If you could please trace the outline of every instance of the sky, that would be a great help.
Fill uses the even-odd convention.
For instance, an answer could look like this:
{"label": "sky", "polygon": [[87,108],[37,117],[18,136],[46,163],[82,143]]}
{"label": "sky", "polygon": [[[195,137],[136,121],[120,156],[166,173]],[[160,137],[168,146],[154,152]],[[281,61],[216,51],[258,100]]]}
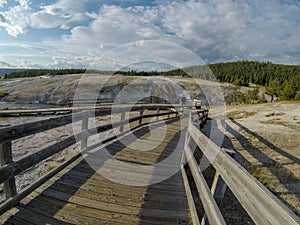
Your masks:
{"label": "sky", "polygon": [[[135,61],[128,62],[133,59],[122,52],[122,60],[128,59],[127,64],[133,64],[145,58],[145,52],[152,56],[146,59],[156,61],[155,57],[167,54],[172,54],[179,58],[182,50],[189,51],[205,63],[211,63],[246,60],[270,61],[275,63],[300,65],[300,0],[294,0],[199,0],[156,0],[152,1],[144,0],[0,0],[0,68],[88,68],[95,59],[103,57],[107,52],[114,51],[116,55],[120,50],[136,56]],[[141,46],[131,43],[148,43],[144,51],[131,51],[132,47]],[[109,58],[102,63],[112,63]],[[137,55],[141,53],[141,58]]]}

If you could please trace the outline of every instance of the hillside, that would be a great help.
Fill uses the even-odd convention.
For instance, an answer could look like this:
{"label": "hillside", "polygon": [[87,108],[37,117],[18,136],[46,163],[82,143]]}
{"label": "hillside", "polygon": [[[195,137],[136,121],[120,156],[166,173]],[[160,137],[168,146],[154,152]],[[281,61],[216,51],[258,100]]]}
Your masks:
{"label": "hillside", "polygon": [[0,68],[0,77],[4,76],[4,75],[16,72],[22,72],[26,70],[27,69],[14,69],[4,68]]}
{"label": "hillside", "polygon": [[[189,77],[218,81],[224,83],[230,83],[236,85],[236,89],[229,90],[230,94],[227,98],[227,103],[250,103],[264,101],[264,97],[263,95],[260,101],[256,96],[259,91],[258,89],[271,97],[271,102],[273,99],[286,100],[300,100],[300,66],[290,65],[284,65],[274,64],[270,62],[244,61],[237,62],[219,63],[204,66],[197,66],[174,70],[168,71],[135,71],[133,70],[112,72],[110,71],[88,71],[102,75],[118,74],[126,76],[164,76]],[[36,77],[47,75],[82,74],[86,71],[83,69],[54,69],[50,70],[46,69],[40,69],[38,70],[30,70],[13,72],[5,75],[5,78]],[[257,86],[257,90],[255,90],[247,96],[243,93],[237,90],[240,86],[253,87]]]}
{"label": "hillside", "polygon": [[155,76],[159,75],[168,76],[177,76],[198,78],[208,80],[216,80],[223,83],[230,83],[239,86],[253,86],[257,85],[265,88],[267,94],[274,98],[278,98],[281,100],[300,100],[300,66],[292,65],[286,65],[274,64],[270,62],[246,61],[241,61],[235,62],[209,64],[208,66],[197,66],[163,72],[151,71],[152,72],[138,71],[118,71],[117,73],[129,76]]}
{"label": "hillside", "polygon": [[267,92],[269,95],[278,97],[282,100],[293,100],[291,99],[300,100],[300,66],[288,65],[280,65],[267,62],[266,63],[246,61],[240,61],[242,62],[228,63],[223,63],[213,64],[209,65],[215,76],[219,81],[232,83],[244,86],[249,86],[249,84],[255,84],[260,85],[266,87]]}
{"label": "hillside", "polygon": [[213,80],[217,80],[220,82],[234,84],[238,86],[253,86],[257,85],[265,88],[267,94],[275,98],[279,98],[281,100],[300,100],[300,66],[290,65],[284,65],[274,64],[270,62],[244,61],[234,62],[210,64],[207,66],[198,66],[186,68],[182,70],[177,70],[165,72],[164,75],[174,75],[174,74],[186,76],[191,76],[197,78]]}

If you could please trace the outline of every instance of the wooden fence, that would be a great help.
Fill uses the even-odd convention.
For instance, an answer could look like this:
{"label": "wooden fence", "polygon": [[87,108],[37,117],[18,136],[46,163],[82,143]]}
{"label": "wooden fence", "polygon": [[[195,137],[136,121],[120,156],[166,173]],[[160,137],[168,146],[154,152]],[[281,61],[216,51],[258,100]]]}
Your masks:
{"label": "wooden fence", "polygon": [[[12,207],[34,190],[68,165],[80,157],[81,153],[79,153],[42,177],[38,180],[21,191],[17,193],[14,177],[55,154],[80,141],[82,152],[87,151],[95,146],[87,146],[87,139],[91,136],[114,128],[119,127],[120,131],[125,133],[130,131],[124,131],[124,125],[130,123],[138,121],[138,126],[142,124],[143,119],[147,118],[163,116],[178,115],[178,110],[176,110],[170,105],[140,105],[132,107],[126,106],[119,107],[113,112],[111,108],[101,109],[94,111],[85,111],[63,116],[54,117],[46,120],[13,126],[11,126],[0,129],[0,157],[1,161],[0,174],[0,183],[4,183],[4,190],[6,194],[7,200],[0,205],[0,215]],[[220,211],[219,206],[225,193],[226,187],[229,187],[240,203],[255,223],[263,225],[285,224],[294,225],[300,224],[300,219],[290,210],[276,197],[239,164],[233,159],[234,152],[230,150],[220,148],[202,133],[200,129],[206,121],[208,114],[208,110],[203,109],[191,112],[188,128],[183,158],[183,164],[187,161],[187,166],[182,166],[182,173],[184,181],[192,218],[194,224],[210,224],[217,225],[226,223]],[[34,134],[73,123],[81,121],[82,126],[82,131],[52,145],[18,160],[14,161],[12,155],[12,141]],[[193,151],[196,145],[216,170],[215,178],[210,189],[200,169],[194,156]],[[188,178],[186,174],[186,167],[190,168],[191,173],[195,183],[205,211],[205,215],[201,222],[197,213]],[[113,124],[107,124],[99,126],[95,128],[89,128],[88,122],[88,118],[106,115],[110,115],[111,113],[120,113],[120,121]],[[125,113],[131,111],[139,112],[138,116],[126,119]],[[145,110],[158,110],[154,113],[150,114],[144,114]],[[102,142],[103,143],[112,140],[117,137],[112,137]]]}
{"label": "wooden fence", "polygon": [[[178,111],[174,109],[172,105],[140,105],[132,107],[126,106],[115,107],[114,111],[110,108],[104,108],[93,111],[85,111],[63,116],[54,117],[46,120],[11,126],[0,129],[0,161],[1,165],[0,170],[0,184],[3,183],[6,201],[0,205],[0,215],[7,211],[34,190],[68,165],[80,157],[81,153],[77,154],[69,160],[63,163],[18,193],[16,189],[15,176],[25,171],[46,159],[66,149],[66,148],[75,144],[79,141],[81,142],[81,152],[83,152],[93,147],[94,146],[87,146],[87,139],[91,136],[112,129],[119,127],[120,131],[125,133],[130,131],[124,131],[124,125],[132,122],[139,121],[138,126],[142,125],[143,119],[154,117],[167,116],[173,115],[178,116]],[[12,141],[31,135],[35,134],[55,128],[67,125],[81,120],[82,127],[82,131],[78,133],[59,141],[54,144],[22,158],[14,161],[12,155]],[[113,113],[120,113],[121,117],[120,121],[113,124],[107,124],[99,126],[95,128],[89,128],[88,123],[89,118],[112,114]],[[135,111],[139,112],[139,115],[125,120],[125,113]],[[144,114],[145,110],[157,110],[157,113],[148,114]],[[114,139],[116,136],[101,142],[104,143]]]}
{"label": "wooden fence", "polygon": [[[193,122],[193,114],[198,112],[192,112],[190,116],[190,121],[188,129],[184,152],[183,163],[187,162],[187,165],[190,169],[205,211],[205,215],[201,223],[198,216],[186,174],[185,167],[182,165],[182,173],[184,180],[189,204],[194,224],[203,224],[222,225],[226,223],[221,213],[218,205],[223,197],[227,186],[229,187],[240,203],[255,223],[262,225],[284,225],[282,224],[296,225],[300,224],[300,219],[285,205],[264,186],[257,180],[238,163],[233,158],[233,151],[225,149],[219,147],[203,134]],[[204,155],[215,169],[216,173],[211,189],[209,187],[197,163],[193,153],[195,145],[202,151]]]}

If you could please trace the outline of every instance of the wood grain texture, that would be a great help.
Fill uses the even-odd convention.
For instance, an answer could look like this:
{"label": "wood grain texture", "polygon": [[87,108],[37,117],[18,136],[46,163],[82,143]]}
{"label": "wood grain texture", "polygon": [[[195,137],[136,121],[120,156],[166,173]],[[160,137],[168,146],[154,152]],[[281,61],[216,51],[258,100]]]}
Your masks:
{"label": "wood grain texture", "polygon": [[188,130],[192,137],[211,163],[219,173],[228,186],[256,224],[267,225],[275,225],[288,224],[293,225],[300,224],[300,220],[296,215],[264,186],[224,151],[215,144],[193,125],[190,125]]}
{"label": "wood grain texture", "polygon": [[210,224],[217,225],[225,225],[226,223],[219,209],[217,204],[214,199],[212,194],[200,169],[193,155],[193,153],[189,145],[185,145],[185,152],[187,161],[191,171],[200,197],[207,216]]}
{"label": "wood grain texture", "polygon": [[[169,105],[162,105],[144,105],[130,106],[126,105],[113,107],[114,110],[112,110],[112,106],[107,106],[91,108],[89,107],[60,109],[62,110],[64,109],[73,112],[72,115],[68,115],[60,116],[39,121],[22,124],[6,127],[0,129],[0,143],[5,142],[9,142],[23,137],[55,128],[69,124],[73,122],[80,121],[87,116],[87,117],[91,117],[109,115],[113,113],[118,113],[130,111],[139,111],[143,109],[152,110],[157,110],[157,108],[163,110],[167,110],[171,107],[172,108],[175,106]],[[23,112],[30,111],[39,113],[41,111],[55,111],[60,110],[56,108],[54,109],[46,109],[24,110],[18,110]],[[149,115],[141,118],[149,118],[152,116]],[[3,113],[3,109],[0,114]]]}
{"label": "wood grain texture", "polygon": [[194,201],[193,197],[189,183],[187,175],[185,170],[183,166],[181,169],[181,170],[184,183],[185,189],[187,195],[187,199],[189,206],[189,208],[191,212],[191,217],[193,224],[194,225],[200,225],[200,223],[196,207]]}
{"label": "wood grain texture", "polygon": [[[0,165],[5,165],[9,164],[13,161],[12,152],[12,146],[11,142],[7,142],[7,143],[0,144]],[[14,175],[4,182],[3,187],[6,199],[7,199],[13,196],[17,193],[15,181]]]}
{"label": "wood grain texture", "polygon": [[[98,165],[97,159],[104,147],[116,151],[113,158],[118,159],[120,153],[123,159],[131,162],[123,162],[129,165],[134,165],[138,168],[142,165],[138,162],[131,161],[134,155],[133,151],[117,143],[131,133],[129,133],[103,145],[85,152],[82,157],[79,158],[30,194],[12,209],[8,211],[11,214],[5,220],[4,224],[10,224],[13,220],[24,221],[24,224],[134,224],[190,224],[191,220],[180,169],[171,176],[158,183],[145,186],[131,186],[125,185],[111,181],[95,171]],[[154,122],[161,125],[153,126],[151,132],[157,131],[161,136],[162,126],[166,127],[167,133],[163,140],[163,144],[159,145],[151,150],[143,152],[136,150],[136,154],[140,160],[147,159],[149,163],[154,164],[173,152],[174,145],[179,136],[175,134],[182,132],[181,121],[172,119],[170,123],[160,122]],[[163,176],[164,172],[160,174],[153,171],[153,173],[139,169],[134,170],[126,168],[119,168],[108,159],[105,173],[109,174],[113,170],[119,170],[120,177],[128,181],[142,178],[144,177]],[[145,125],[132,132],[139,137],[148,137],[149,125]],[[92,159],[93,166],[87,163],[88,159]],[[178,169],[171,166],[166,166],[166,169]],[[172,145],[167,145],[168,142],[175,143]],[[152,143],[160,141],[156,139]]]}

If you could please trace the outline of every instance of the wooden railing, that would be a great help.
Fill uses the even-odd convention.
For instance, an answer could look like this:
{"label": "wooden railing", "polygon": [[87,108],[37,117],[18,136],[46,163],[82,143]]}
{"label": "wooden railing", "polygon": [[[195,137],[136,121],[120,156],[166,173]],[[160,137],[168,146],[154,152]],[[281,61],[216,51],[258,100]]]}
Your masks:
{"label": "wooden railing", "polygon": [[[184,151],[182,171],[189,204],[194,224],[206,224],[217,225],[226,224],[219,208],[219,204],[223,197],[227,186],[228,186],[251,218],[255,224],[268,225],[280,225],[284,224],[295,225],[300,224],[300,219],[285,205],[238,163],[234,160],[233,156],[234,152],[219,147],[198,129],[197,125],[193,124],[193,115],[191,114]],[[216,174],[211,188],[210,189],[201,171],[193,154],[196,146],[201,150],[203,154],[209,161],[216,171]],[[190,170],[205,211],[205,215],[201,223],[197,213],[186,172],[186,167],[189,167]],[[183,165],[187,162],[186,166]]]}
{"label": "wooden railing", "polygon": [[[73,112],[78,112],[86,110],[95,110],[98,112],[110,111],[112,109],[113,105],[114,104],[108,103],[110,104],[97,105],[89,104],[85,105],[81,105],[79,104],[72,107],[56,107],[52,108],[36,109],[10,109],[0,110],[0,117],[26,116],[36,116],[59,115],[63,115],[70,114]],[[157,108],[158,105],[160,109],[165,108],[170,108],[171,104],[144,104],[140,103],[138,104],[134,104],[134,106],[132,110],[135,111],[139,109],[140,108],[144,108],[144,107],[153,109]],[[132,105],[132,104],[122,104],[119,108],[130,109]],[[172,105],[172,107],[180,108],[182,106],[178,105]]]}
{"label": "wooden railing", "polygon": [[[7,211],[15,205],[22,199],[53,176],[78,158],[83,153],[94,146],[87,146],[87,141],[90,136],[112,129],[119,127],[120,132],[130,132],[128,131],[124,131],[124,125],[132,122],[139,121],[136,127],[142,125],[144,119],[154,117],[168,116],[169,119],[171,114],[172,115],[178,116],[178,111],[171,105],[147,105],[127,106],[114,107],[114,110],[110,107],[98,109],[94,111],[86,111],[74,113],[72,115],[68,115],[55,117],[45,120],[12,126],[7,127],[0,129],[0,161],[1,165],[0,170],[0,183],[4,186],[3,190],[6,196],[6,201],[0,205],[0,215]],[[22,158],[14,161],[12,155],[12,141],[31,135],[35,134],[55,128],[67,125],[81,120],[82,130],[78,133],[59,141],[54,144]],[[39,179],[35,182],[19,192],[16,189],[15,176],[31,168],[46,159],[56,154],[77,143],[77,142],[81,142],[81,152],[77,154],[69,160],[63,163]],[[113,124],[110,123],[96,127],[89,128],[88,123],[89,118],[113,114],[114,113],[120,113],[121,115],[120,121]],[[139,115],[125,120],[125,113],[135,111],[139,112]],[[153,110],[157,110],[157,113],[148,114],[144,114],[145,110],[149,111]],[[114,139],[116,135],[100,143],[104,143]]]}

